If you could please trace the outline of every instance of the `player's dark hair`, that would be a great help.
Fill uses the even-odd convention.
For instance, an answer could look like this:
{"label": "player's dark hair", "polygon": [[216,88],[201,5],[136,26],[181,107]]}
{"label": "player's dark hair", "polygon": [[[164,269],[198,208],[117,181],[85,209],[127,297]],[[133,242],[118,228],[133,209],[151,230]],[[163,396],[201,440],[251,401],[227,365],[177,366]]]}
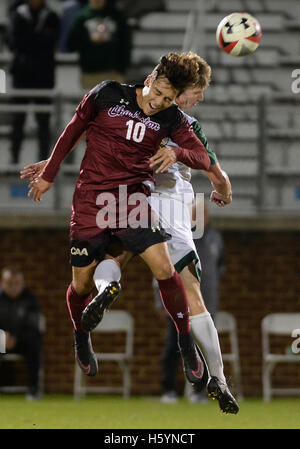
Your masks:
{"label": "player's dark hair", "polygon": [[192,86],[196,84],[199,80],[199,65],[195,53],[190,52],[186,53],[173,53],[173,52],[161,57],[159,63],[155,68],[152,74],[154,79],[162,77],[167,78],[173,88],[177,89],[181,93],[187,88]]}

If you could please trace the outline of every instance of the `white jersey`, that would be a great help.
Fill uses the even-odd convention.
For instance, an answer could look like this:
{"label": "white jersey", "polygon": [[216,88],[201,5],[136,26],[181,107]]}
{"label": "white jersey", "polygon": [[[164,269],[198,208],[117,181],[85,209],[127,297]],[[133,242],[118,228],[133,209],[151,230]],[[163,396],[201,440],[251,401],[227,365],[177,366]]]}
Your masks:
{"label": "white jersey", "polygon": [[[167,242],[170,256],[173,264],[179,273],[186,265],[192,262],[195,264],[198,275],[200,276],[201,266],[193,240],[191,228],[191,223],[190,206],[194,199],[194,193],[191,181],[191,169],[180,162],[176,162],[164,173],[154,174],[155,184],[154,190],[149,200],[150,205],[159,217],[163,227],[173,238]],[[162,142],[164,146],[178,146],[170,139],[166,139]],[[193,117],[185,116],[191,125],[195,120]]]}
{"label": "white jersey", "polygon": [[[160,194],[164,196],[170,196],[173,198],[180,200],[184,196],[186,201],[190,195],[190,201],[187,202],[193,202],[194,195],[193,188],[191,184],[191,169],[182,163],[180,162],[175,162],[166,172],[162,173],[154,174],[155,183],[155,187],[154,192]],[[177,146],[171,139],[166,139],[164,142],[164,146],[174,147]],[[186,118],[191,125],[196,119],[185,114],[184,114]]]}

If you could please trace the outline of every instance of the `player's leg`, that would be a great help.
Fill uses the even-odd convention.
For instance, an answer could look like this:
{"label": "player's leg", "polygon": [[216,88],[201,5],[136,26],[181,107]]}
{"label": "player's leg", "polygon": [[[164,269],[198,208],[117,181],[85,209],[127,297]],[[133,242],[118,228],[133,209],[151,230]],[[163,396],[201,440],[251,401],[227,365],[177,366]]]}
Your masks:
{"label": "player's leg", "polygon": [[81,324],[82,312],[92,299],[92,292],[94,288],[93,275],[98,262],[99,261],[93,260],[88,266],[82,267],[72,267],[72,281],[68,288],[66,296],[67,303],[74,330],[74,336],[75,358],[82,371],[89,376],[95,376],[98,370],[98,364],[92,346],[90,333],[83,331]]}
{"label": "player's leg", "polygon": [[144,260],[151,270],[158,282],[164,306],[169,314],[175,325],[178,333],[178,344],[183,360],[185,373],[188,380],[193,383],[202,381],[204,370],[204,365],[197,351],[190,331],[188,302],[186,293],[181,278],[175,270],[170,258],[166,242],[150,245],[144,252],[140,253],[140,257]]}
{"label": "player's leg", "polygon": [[[91,228],[92,236],[88,237],[82,233],[82,227],[84,230],[84,224],[89,224],[89,220],[92,214],[87,213],[87,205],[83,211],[84,204],[82,201],[76,208],[77,216],[73,214],[71,223],[75,223],[71,229],[70,256],[70,261],[72,268],[72,281],[68,288],[66,298],[69,311],[74,328],[75,352],[75,358],[82,371],[89,376],[94,376],[97,372],[98,368],[98,364],[92,348],[90,333],[85,331],[81,325],[82,315],[83,311],[93,298],[94,284],[93,275],[97,265],[104,257],[110,238],[110,232],[102,232],[97,228]],[[85,222],[81,221],[83,216]],[[85,195],[86,203],[88,205],[86,196]],[[75,224],[77,227],[74,231]],[[93,224],[92,217],[91,224]]]}
{"label": "player's leg", "polygon": [[111,240],[111,232],[108,226],[102,228],[98,226],[97,217],[99,210],[97,203],[98,192],[81,188],[76,188],[73,197],[72,211],[70,233],[70,261],[72,268],[72,282],[69,286],[67,293],[67,302],[74,329],[75,347],[75,357],[80,367],[85,374],[92,376],[97,373],[97,362],[92,348],[90,334],[82,325],[83,312],[92,300],[93,296],[93,291],[95,286],[93,277],[96,267],[100,261],[104,259],[108,246]]}
{"label": "player's leg", "polygon": [[[218,393],[219,404],[223,407],[224,411],[228,410],[232,413],[236,413],[238,407],[227,386],[223,370],[223,364],[219,341],[218,334],[212,319],[205,306],[201,293],[198,275],[201,270],[200,261],[193,240],[193,236],[190,227],[190,217],[189,212],[185,209],[181,217],[173,222],[169,223],[168,232],[172,235],[172,239],[168,241],[168,248],[171,259],[176,269],[180,274],[187,292],[188,301],[190,309],[190,323],[193,335],[200,348],[204,355],[211,378],[208,384],[208,390],[209,394],[213,393],[211,389],[212,385],[218,383],[218,391],[224,390],[222,394]],[[178,204],[174,209],[179,209],[178,202],[167,198],[165,202],[172,202]]]}
{"label": "player's leg", "polygon": [[[122,243],[117,239],[109,245],[105,259],[98,264],[96,268],[93,276],[95,285],[99,295],[112,283],[119,284],[121,277],[121,272],[126,266],[133,256],[130,252],[124,250]],[[118,288],[120,289],[120,284]]]}
{"label": "player's leg", "polygon": [[107,249],[108,252],[105,257],[97,266],[94,272],[93,279],[94,284],[98,292],[86,307],[82,316],[81,324],[85,331],[90,331],[101,322],[104,313],[111,305],[119,295],[121,288],[120,282],[121,275],[121,271],[133,256],[130,252],[124,251],[122,243],[117,239],[113,239]]}
{"label": "player's leg", "polygon": [[68,288],[67,293],[67,303],[73,325],[75,330],[79,332],[83,332],[83,329],[81,327],[81,318],[83,310],[92,298],[92,292],[94,288],[93,274],[99,261],[93,260],[88,266],[80,267],[72,266],[72,281]]}
{"label": "player's leg", "polygon": [[183,268],[180,275],[186,289],[190,308],[190,323],[193,334],[196,341],[199,345],[207,362],[208,368],[211,376],[217,376],[221,381],[225,382],[225,377],[223,371],[223,364],[219,342],[218,334],[213,321],[205,306],[196,272],[194,262]]}
{"label": "player's leg", "polygon": [[222,356],[219,341],[218,333],[210,314],[206,309],[200,288],[200,284],[196,272],[194,263],[184,267],[180,274],[186,289],[190,308],[190,323],[193,335],[200,347],[206,360],[210,375],[210,379],[207,386],[208,394],[213,398],[218,398],[221,410],[227,413],[237,413],[239,409],[238,405],[230,392],[226,383],[226,379],[224,375]]}

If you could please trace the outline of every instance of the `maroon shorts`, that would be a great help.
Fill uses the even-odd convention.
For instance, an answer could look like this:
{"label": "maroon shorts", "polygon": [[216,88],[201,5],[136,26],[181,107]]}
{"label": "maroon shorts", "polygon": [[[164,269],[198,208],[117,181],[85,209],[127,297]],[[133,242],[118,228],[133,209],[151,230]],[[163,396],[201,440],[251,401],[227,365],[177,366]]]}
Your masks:
{"label": "maroon shorts", "polygon": [[106,192],[76,188],[73,199],[72,212],[70,227],[70,263],[74,266],[82,267],[89,265],[94,259],[102,261],[107,251],[108,246],[116,237],[121,241],[124,249],[136,255],[143,252],[152,245],[166,241],[172,238],[160,226],[158,218],[149,205],[147,199],[150,193],[149,188],[143,184],[124,186]]}

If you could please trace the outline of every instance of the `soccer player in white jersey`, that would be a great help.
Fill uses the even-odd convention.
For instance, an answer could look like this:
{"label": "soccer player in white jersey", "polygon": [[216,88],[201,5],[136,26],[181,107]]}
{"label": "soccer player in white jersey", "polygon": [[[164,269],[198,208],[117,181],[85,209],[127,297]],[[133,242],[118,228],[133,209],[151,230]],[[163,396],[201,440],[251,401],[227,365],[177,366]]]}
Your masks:
{"label": "soccer player in white jersey", "polygon": [[[200,258],[195,247],[191,225],[191,218],[189,210],[189,204],[194,198],[194,192],[191,182],[191,169],[177,161],[166,172],[162,172],[160,167],[155,175],[155,193],[150,199],[152,208],[159,214],[166,231],[172,235],[172,239],[168,243],[168,249],[174,267],[180,274],[187,292],[190,310],[190,323],[195,340],[199,345],[206,360],[209,372],[211,377],[207,386],[209,396],[218,398],[221,410],[230,413],[237,413],[238,407],[228,388],[224,374],[222,358],[219,342],[218,334],[210,314],[207,310],[200,290],[201,268]],[[232,202],[231,184],[228,175],[222,170],[215,154],[210,148],[200,124],[195,118],[185,115],[197,136],[205,146],[208,152],[211,162],[209,170],[204,172],[209,178],[214,189],[209,198],[221,208]],[[175,100],[180,108],[190,109],[203,99],[203,92],[206,86],[201,85],[188,89]],[[172,147],[174,144],[170,139],[163,145]],[[171,213],[177,210],[181,212],[176,217]]]}

